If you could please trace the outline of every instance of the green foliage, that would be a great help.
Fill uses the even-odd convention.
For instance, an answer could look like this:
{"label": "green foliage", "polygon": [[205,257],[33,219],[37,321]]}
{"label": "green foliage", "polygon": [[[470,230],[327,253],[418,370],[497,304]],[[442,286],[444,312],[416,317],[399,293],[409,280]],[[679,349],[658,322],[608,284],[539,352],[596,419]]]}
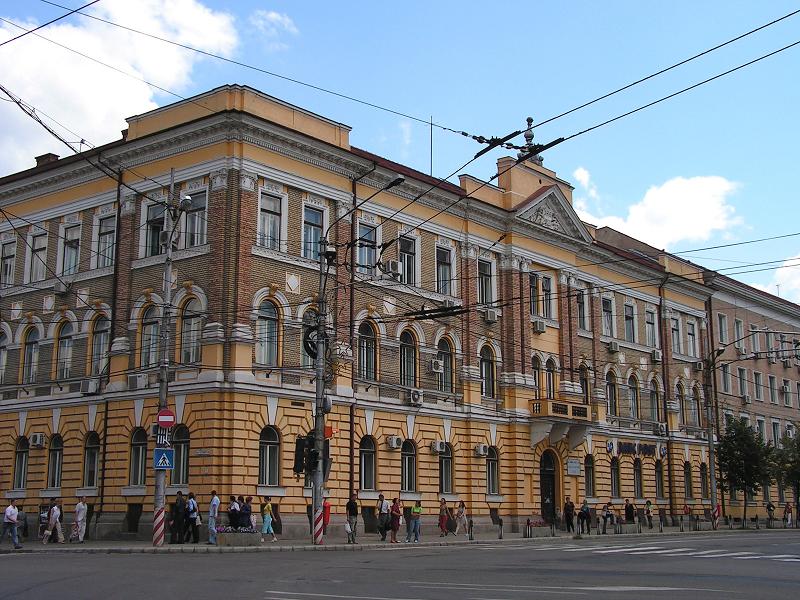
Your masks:
{"label": "green foliage", "polygon": [[795,490],[800,483],[800,437],[796,436],[792,438],[785,436],[781,442],[782,447],[776,450],[774,459],[775,469],[775,477],[778,482]]}

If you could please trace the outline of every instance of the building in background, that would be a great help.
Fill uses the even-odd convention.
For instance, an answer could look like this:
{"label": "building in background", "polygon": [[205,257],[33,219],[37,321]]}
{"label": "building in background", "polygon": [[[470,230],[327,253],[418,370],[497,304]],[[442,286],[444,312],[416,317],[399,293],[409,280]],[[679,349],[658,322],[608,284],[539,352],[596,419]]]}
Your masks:
{"label": "building in background", "polygon": [[[180,423],[173,432],[177,468],[170,473],[168,493],[271,495],[283,528],[305,535],[310,488],[292,472],[295,439],[312,430],[314,367],[301,342],[319,310],[317,241],[326,234],[339,251],[327,285],[329,337],[327,392],[332,401],[329,490],[331,505],[342,508],[351,491],[358,494],[368,526],[379,492],[433,507],[440,498],[465,500],[478,528],[502,518],[514,529],[528,517],[556,518],[566,495],[600,505],[650,499],[666,517],[679,514],[685,502],[699,515],[711,509],[703,364],[717,346],[709,343],[719,302],[745,303],[754,290],[731,280],[724,285],[702,268],[607,228],[597,229],[579,220],[572,207],[572,187],[536,160],[498,159],[496,186],[464,175],[457,187],[349,145],[350,128],[249,88],[231,84],[130,119],[123,139],[74,157],[41,156],[36,167],[0,179],[2,265],[0,269],[0,487],[27,508],[51,497],[88,496],[98,537],[138,531],[149,537],[153,486],[151,430],[157,407],[164,254],[161,239],[170,169],[174,169],[179,193],[192,199],[178,222],[179,240],[174,255],[170,404]],[[461,315],[419,319],[420,311],[437,307],[464,309]],[[792,305],[759,293],[764,307]],[[384,190],[400,174],[405,183]],[[765,315],[745,323],[763,326]]]}

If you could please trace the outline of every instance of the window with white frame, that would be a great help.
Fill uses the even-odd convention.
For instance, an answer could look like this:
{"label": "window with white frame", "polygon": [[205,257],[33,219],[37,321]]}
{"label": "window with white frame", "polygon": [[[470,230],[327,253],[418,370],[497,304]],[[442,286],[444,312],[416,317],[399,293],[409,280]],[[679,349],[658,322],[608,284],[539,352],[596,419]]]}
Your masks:
{"label": "window with white frame", "polygon": [[755,399],[758,400],[763,401],[763,377],[762,373],[758,372],[754,372],[753,375],[754,391]]}
{"label": "window with white frame", "polygon": [[744,322],[740,319],[734,319],[734,338],[733,342],[736,347],[742,349],[744,342]]}
{"label": "window with white frame", "polygon": [[774,447],[779,448],[781,445],[781,433],[780,422],[774,421],[772,423],[772,440]]}
{"label": "window with white frame", "polygon": [[757,433],[761,436],[762,440],[766,441],[766,433],[765,420],[762,418],[757,418]]}
{"label": "window with white frame", "polygon": [[731,379],[730,366],[727,364],[721,364],[721,379],[722,391],[725,393],[730,393],[731,389]]}
{"label": "window with white frame", "polygon": [[687,324],[687,355],[691,357],[697,357],[698,353],[697,343],[696,326],[695,322],[689,321]]}
{"label": "window with white frame", "polygon": [[625,340],[632,343],[636,341],[635,336],[635,323],[634,316],[635,310],[633,305],[626,303],[624,306],[624,318],[625,336]]}
{"label": "window with white frame", "polygon": [[[303,211],[303,244],[302,253],[303,257],[315,260],[318,260],[320,250],[319,245],[322,235],[324,212],[320,209],[309,206],[304,206]],[[361,253],[361,248],[359,248],[359,257]],[[361,235],[361,230],[358,234]]]}
{"label": "window with white frame", "polygon": [[751,324],[750,329],[751,327],[752,347],[753,352],[761,352],[760,335],[756,326]]}
{"label": "window with white frame", "polygon": [[452,282],[453,277],[452,262],[452,254],[450,248],[436,247],[436,264],[437,292],[446,295],[453,295]]}
{"label": "window with white frame", "polygon": [[782,393],[784,401],[784,405],[787,407],[792,407],[792,389],[791,382],[787,379],[783,379],[782,384]]}
{"label": "window with white frame", "polygon": [[185,233],[183,239],[183,247],[188,248],[204,245],[206,243],[207,221],[207,191],[194,191],[189,196],[190,200],[188,208],[185,212]]}
{"label": "window with white frame", "polygon": [[71,275],[78,272],[80,256],[80,246],[81,226],[78,224],[63,227],[63,231],[61,269],[62,275]]}
{"label": "window with white frame", "polygon": [[360,223],[358,231],[358,272],[367,275],[374,275],[378,261],[377,254],[377,227],[369,224]]}
{"label": "window with white frame", "polygon": [[191,364],[199,362],[201,357],[201,348],[202,316],[200,303],[197,298],[192,298],[185,303],[181,315],[181,334],[180,338],[181,352],[181,363],[186,364]]}
{"label": "window with white frame", "polygon": [[258,245],[274,250],[280,250],[281,246],[282,200],[281,198],[263,191],[260,196],[259,233],[257,241]]}
{"label": "window with white frame", "polygon": [[492,269],[492,264],[490,260],[479,259],[477,264],[478,272],[478,304],[490,304],[494,301],[493,292]]}
{"label": "window with white frame", "polygon": [[777,380],[775,376],[769,374],[768,378],[768,382],[770,399],[771,404],[778,404],[777,385]]}
{"label": "window with white frame", "polygon": [[141,319],[141,336],[140,359],[140,366],[144,368],[157,366],[159,357],[160,328],[158,315],[155,307],[151,305],[145,309]]}
{"label": "window with white frame", "polygon": [[96,254],[96,262],[97,268],[109,267],[114,264],[116,228],[116,216],[107,216],[98,220],[98,228]]}
{"label": "window with white frame", "polygon": [[747,394],[748,389],[747,380],[747,372],[745,368],[739,367],[738,370],[738,382],[739,394],[743,396],[743,395]]}
{"label": "window with white frame", "polygon": [[774,333],[768,330],[765,334],[765,350],[771,354],[774,349]]}
{"label": "window with white frame", "polygon": [[154,203],[146,205],[146,219],[145,252],[146,257],[155,256],[163,254],[164,248],[161,243],[161,234],[164,230],[165,224],[165,206],[161,203]]}
{"label": "window with white frame", "polygon": [[724,344],[728,342],[728,322],[727,315],[721,313],[717,313],[718,333],[718,338],[720,343]]}
{"label": "window with white frame", "polygon": [[613,300],[610,298],[602,298],[601,308],[602,312],[602,334],[606,336],[613,336]]}
{"label": "window with white frame", "polygon": [[2,243],[2,249],[0,259],[0,287],[4,288],[13,286],[14,282],[16,247],[16,240]]}
{"label": "window with white frame", "polygon": [[553,282],[552,278],[548,276],[542,276],[542,315],[544,318],[551,319],[553,318],[553,307],[552,309],[553,291],[552,286]]}
{"label": "window with white frame", "polygon": [[417,240],[409,236],[400,236],[398,243],[398,251],[400,266],[400,281],[405,284],[413,286],[417,285],[417,268],[416,263],[417,255],[416,244]]}
{"label": "window with white frame", "polygon": [[646,343],[648,347],[655,348],[657,344],[656,313],[651,310],[645,310],[645,323]]}
{"label": "window with white frame", "polygon": [[24,350],[23,373],[22,384],[31,384],[36,382],[38,370],[39,350],[39,345],[40,337],[37,327],[30,327],[27,332],[24,339]]}
{"label": "window with white frame", "polygon": [[529,276],[530,304],[530,312],[532,316],[540,316],[539,286],[539,275],[535,273],[530,273]]}
{"label": "window with white frame", "polygon": [[576,292],[577,314],[578,322],[578,328],[584,330],[588,329],[587,309],[586,294],[586,290],[578,289]]}
{"label": "window with white frame", "polygon": [[30,282],[38,282],[46,279],[47,232],[34,234],[31,239],[30,258],[28,269]]}
{"label": "window with white frame", "polygon": [[105,373],[108,362],[107,359],[107,352],[109,348],[110,330],[110,322],[108,318],[104,316],[100,316],[94,320],[91,341],[92,346],[91,351],[91,376],[97,376]]}
{"label": "window with white frame", "polygon": [[56,375],[58,380],[70,379],[71,369],[73,349],[73,327],[71,323],[65,320],[61,325],[57,333]]}
{"label": "window with white frame", "polygon": [[679,319],[674,317],[670,319],[671,345],[673,353],[680,354],[681,352],[681,344],[680,323]]}

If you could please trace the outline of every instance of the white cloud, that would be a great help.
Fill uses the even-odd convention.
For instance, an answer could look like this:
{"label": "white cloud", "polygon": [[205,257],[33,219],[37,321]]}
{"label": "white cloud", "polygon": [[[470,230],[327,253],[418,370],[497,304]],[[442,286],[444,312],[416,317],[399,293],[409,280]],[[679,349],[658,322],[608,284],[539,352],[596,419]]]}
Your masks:
{"label": "white cloud", "polygon": [[[0,48],[4,85],[24,100],[76,132],[76,136],[54,127],[69,140],[76,142],[80,136],[95,144],[113,141],[126,126],[124,118],[155,108],[165,94],[142,82],[118,73],[31,34]],[[202,55],[83,17],[72,17],[36,33],[175,92],[181,92],[191,84],[194,66],[203,59]],[[169,39],[188,44],[203,50],[228,56],[235,50],[238,40],[232,15],[210,9],[197,0],[105,0],[88,9],[94,15]],[[65,155],[71,152],[10,102],[0,102],[0,120],[3,124],[3,135],[0,139],[0,175],[34,166],[33,156],[48,152]],[[22,30],[0,22],[0,41],[16,36]],[[29,30],[39,23],[5,17]],[[175,96],[168,96],[168,102],[176,100]]]}
{"label": "white cloud", "polygon": [[401,134],[401,141],[402,145],[400,151],[402,157],[407,159],[409,152],[412,142],[412,134],[411,123],[408,121],[400,121],[398,124]]}
{"label": "white cloud", "polygon": [[265,44],[266,49],[272,51],[286,50],[290,46],[281,39],[284,34],[297,35],[300,33],[294,22],[287,14],[260,9],[255,11],[250,15],[249,20],[252,25],[257,28],[266,39]]}
{"label": "white cloud", "polygon": [[591,180],[591,175],[589,171],[583,167],[579,167],[573,172],[573,176],[578,182],[590,199],[597,200],[599,197],[596,186]]}
{"label": "white cloud", "polygon": [[[586,202],[576,202],[575,207],[581,219],[598,226],[609,226],[659,248],[670,249],[683,242],[698,242],[707,240],[715,233],[725,233],[734,226],[741,224],[741,218],[735,215],[735,209],[729,202],[729,197],[738,189],[739,185],[720,176],[699,176],[690,178],[676,177],[656,186],[651,186],[640,201],[628,207],[628,216],[594,216],[586,209]],[[585,178],[588,187],[593,186],[587,172]]]}
{"label": "white cloud", "polygon": [[756,283],[749,283],[749,285],[770,293],[795,302],[800,302],[800,254],[797,254],[784,260],[781,265],[773,273],[771,281],[767,285],[763,285]]}

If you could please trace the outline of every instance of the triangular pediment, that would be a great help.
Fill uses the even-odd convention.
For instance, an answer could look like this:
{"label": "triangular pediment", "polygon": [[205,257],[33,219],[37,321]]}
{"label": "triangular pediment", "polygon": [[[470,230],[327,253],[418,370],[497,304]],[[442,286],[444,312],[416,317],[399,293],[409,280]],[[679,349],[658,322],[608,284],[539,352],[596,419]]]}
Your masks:
{"label": "triangular pediment", "polygon": [[540,189],[528,198],[516,211],[515,218],[526,222],[539,228],[545,229],[558,234],[588,243],[592,241],[591,235],[557,184]]}

